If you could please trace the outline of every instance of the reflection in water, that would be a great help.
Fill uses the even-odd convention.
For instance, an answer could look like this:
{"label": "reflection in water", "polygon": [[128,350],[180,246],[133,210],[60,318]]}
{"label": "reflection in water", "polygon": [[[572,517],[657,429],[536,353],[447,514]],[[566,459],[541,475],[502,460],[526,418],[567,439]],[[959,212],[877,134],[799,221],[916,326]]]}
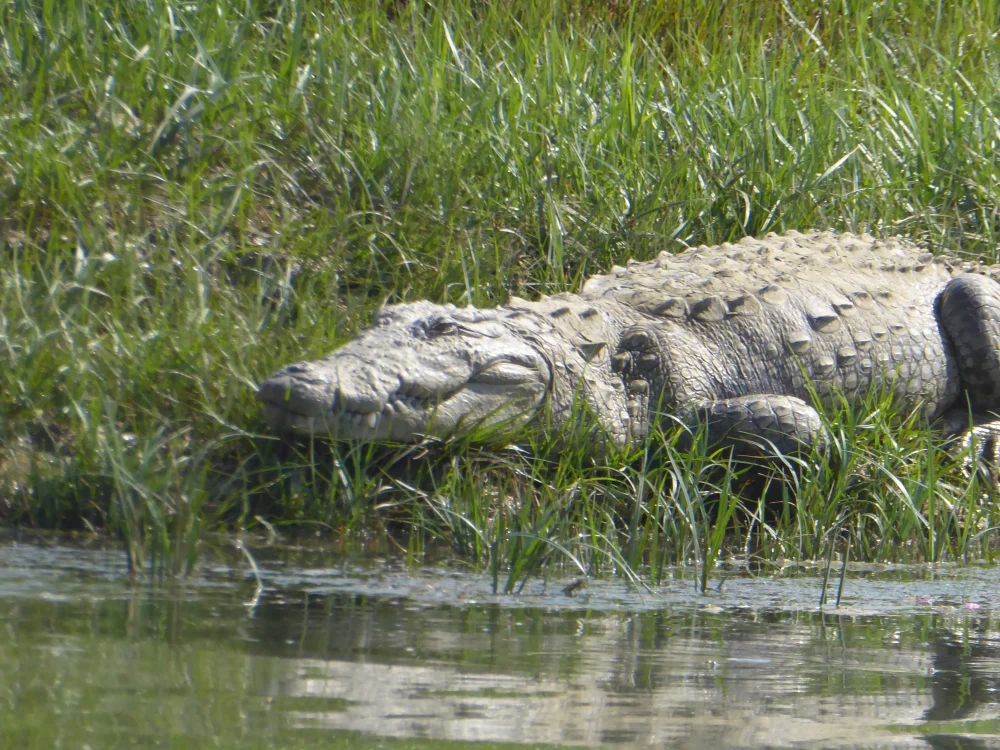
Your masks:
{"label": "reflection in water", "polygon": [[[164,733],[198,741],[211,738],[229,747],[324,746],[347,730],[367,736],[645,747],[997,747],[1000,634],[986,606],[999,576],[988,569],[910,570],[905,574],[859,570],[849,583],[852,608],[825,614],[815,611],[817,579],[811,576],[730,580],[724,596],[698,597],[682,574],[650,595],[629,590],[617,581],[593,581],[585,597],[565,597],[561,585],[538,583],[521,598],[493,597],[486,580],[445,569],[411,572],[384,566],[333,565],[319,557],[259,557],[268,589],[253,610],[244,605],[254,588],[235,558],[232,564],[208,564],[185,588],[129,591],[117,553],[25,544],[0,548],[0,712],[0,747],[97,746],[163,746]],[[967,600],[980,603],[980,609],[961,609]]]}
{"label": "reflection in water", "polygon": [[[407,610],[402,604],[336,602],[329,594],[295,606],[302,627],[285,678],[273,687],[280,695],[328,699],[347,706],[332,713],[312,710],[294,713],[298,726],[350,729],[387,736],[575,744],[763,746],[897,741],[882,725],[917,724],[930,703],[923,684],[931,662],[929,653],[902,646],[871,648],[872,624],[783,614],[757,615],[653,612],[630,616],[585,612],[568,615],[487,608]],[[289,613],[267,609],[254,618],[261,643],[270,643]]]}
{"label": "reflection in water", "polygon": [[977,715],[984,706],[995,707],[1000,695],[1000,645],[995,631],[991,632],[991,622],[987,617],[966,622],[961,630],[942,629],[934,633],[932,641],[932,654],[933,673],[930,679],[934,701],[922,718],[926,721],[945,721],[964,720]]}

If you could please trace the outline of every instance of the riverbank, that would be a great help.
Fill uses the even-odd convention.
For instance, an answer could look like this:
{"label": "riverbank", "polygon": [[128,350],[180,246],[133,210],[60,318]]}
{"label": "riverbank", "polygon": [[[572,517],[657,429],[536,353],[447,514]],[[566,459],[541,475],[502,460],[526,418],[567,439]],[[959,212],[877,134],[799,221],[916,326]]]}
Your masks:
{"label": "riverbank", "polygon": [[419,557],[439,542],[515,585],[548,563],[650,577],[663,564],[743,551],[764,559],[824,557],[833,550],[865,559],[933,560],[991,555],[997,509],[920,426],[891,427],[883,405],[835,418],[835,456],[813,459],[766,510],[758,486],[709,469],[710,458],[675,452],[667,435],[646,452],[592,464],[581,446],[557,451],[549,437],[475,453],[466,446],[391,448],[288,444],[265,434],[254,385],[284,363],[321,356],[362,328],[383,302],[427,298],[483,306],[577,288],[582,278],[629,258],[789,228],[819,227],[910,236],[934,250],[996,260],[1000,76],[994,34],[1000,10],[985,0],[950,9],[913,2],[837,4],[696,2],[680,7],[594,3],[350,3],[304,2],[184,4],[157,0],[103,4],[30,2],[0,7],[0,90],[5,120],[0,132],[0,514],[6,524],[108,531],[125,538],[134,563],[183,570],[207,527],[308,529]]}

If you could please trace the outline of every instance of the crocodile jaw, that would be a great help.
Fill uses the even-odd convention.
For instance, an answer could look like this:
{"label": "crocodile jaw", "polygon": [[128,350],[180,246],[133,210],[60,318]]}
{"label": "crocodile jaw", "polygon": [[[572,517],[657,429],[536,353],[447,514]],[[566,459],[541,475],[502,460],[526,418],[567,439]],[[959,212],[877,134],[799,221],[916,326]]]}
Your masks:
{"label": "crocodile jaw", "polygon": [[[325,436],[356,441],[381,440],[413,443],[427,436],[448,437],[477,427],[502,423],[514,425],[528,421],[545,401],[551,377],[546,358],[482,311],[418,303],[387,308],[376,326],[321,361],[286,366],[259,385],[258,396],[264,404],[264,417],[273,430],[291,434]],[[436,329],[450,333],[433,334]]]}
{"label": "crocodile jaw", "polygon": [[[345,405],[338,406],[335,381],[319,379],[302,365],[293,365],[279,372],[261,384],[257,395],[263,402],[265,419],[273,430],[290,434],[327,436],[354,441],[385,440],[412,442],[427,436],[448,437],[480,425],[527,421],[545,401],[546,384],[539,379],[537,372],[524,368],[520,379],[502,383],[469,380],[449,393],[426,397],[413,396],[404,392],[388,393],[384,401],[354,409]],[[515,369],[507,365],[508,375],[513,376]]]}

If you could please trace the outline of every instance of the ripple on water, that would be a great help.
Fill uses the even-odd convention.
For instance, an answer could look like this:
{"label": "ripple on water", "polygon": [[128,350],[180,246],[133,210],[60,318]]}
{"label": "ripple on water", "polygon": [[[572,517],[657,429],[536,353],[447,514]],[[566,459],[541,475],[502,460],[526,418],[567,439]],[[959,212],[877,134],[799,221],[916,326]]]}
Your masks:
{"label": "ripple on water", "polygon": [[252,607],[255,580],[239,553],[221,547],[208,555],[183,585],[128,586],[125,559],[117,549],[45,542],[0,545],[0,703],[13,709],[0,725],[0,746],[158,745],[153,726],[233,747],[259,747],[251,738],[266,738],[268,746],[323,747],[342,741],[365,747],[365,737],[621,746],[928,746],[924,737],[969,736],[984,744],[999,736],[1000,641],[992,613],[1000,576],[992,566],[851,567],[841,608],[819,612],[820,574],[816,568],[789,568],[760,576],[731,570],[720,589],[701,597],[694,590],[694,570],[673,570],[665,583],[648,590],[605,578],[574,587],[572,577],[530,581],[519,596],[495,595],[489,577],[453,567],[412,568],[336,557],[322,551],[254,549],[265,590]]}

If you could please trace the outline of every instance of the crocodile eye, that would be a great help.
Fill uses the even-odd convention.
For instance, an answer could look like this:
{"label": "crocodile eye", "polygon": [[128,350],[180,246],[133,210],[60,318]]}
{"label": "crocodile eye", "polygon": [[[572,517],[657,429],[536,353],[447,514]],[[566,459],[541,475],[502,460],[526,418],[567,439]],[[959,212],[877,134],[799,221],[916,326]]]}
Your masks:
{"label": "crocodile eye", "polygon": [[440,319],[430,324],[428,328],[428,334],[432,336],[442,336],[457,333],[458,327],[453,321],[446,319]]}

